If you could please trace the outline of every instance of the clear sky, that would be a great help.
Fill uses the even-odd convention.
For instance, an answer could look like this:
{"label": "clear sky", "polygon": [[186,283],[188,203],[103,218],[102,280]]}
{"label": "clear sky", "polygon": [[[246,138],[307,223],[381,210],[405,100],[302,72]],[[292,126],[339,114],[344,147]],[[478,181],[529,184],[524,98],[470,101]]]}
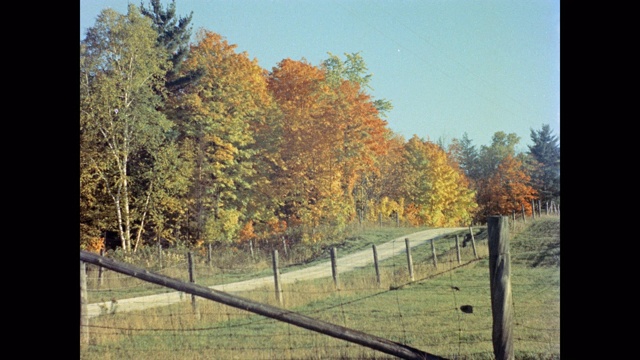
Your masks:
{"label": "clear sky", "polygon": [[[305,60],[317,66],[332,53],[345,60],[344,54],[359,52],[373,75],[369,92],[375,99],[388,99],[394,107],[387,115],[389,128],[408,139],[414,135],[426,140],[450,142],[466,133],[476,146],[490,145],[494,132],[516,133],[521,139],[517,151],[528,151],[531,129],[538,130],[545,124],[549,124],[555,135],[560,136],[560,0],[226,0],[176,0],[176,12],[181,17],[193,12],[192,41],[200,28],[218,33],[269,71],[282,59]],[[93,26],[100,11],[108,6],[125,15],[128,2],[139,6],[142,0],[80,0],[80,40],[84,39],[86,29]],[[150,7],[150,1],[144,0],[145,7]]]}

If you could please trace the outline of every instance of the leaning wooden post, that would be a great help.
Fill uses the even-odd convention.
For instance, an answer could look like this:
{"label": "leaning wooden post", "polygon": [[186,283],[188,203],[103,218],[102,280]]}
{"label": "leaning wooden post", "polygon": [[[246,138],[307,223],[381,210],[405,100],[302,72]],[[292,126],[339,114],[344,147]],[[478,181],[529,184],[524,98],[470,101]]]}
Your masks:
{"label": "leaning wooden post", "polygon": [[[189,279],[190,283],[195,283],[195,266],[192,252],[188,252],[189,277]],[[192,294],[191,297],[192,306],[193,312],[198,320],[200,319],[200,314],[197,301],[196,300],[196,296]]]}
{"label": "leaning wooden post", "polygon": [[526,223],[526,214],[524,204],[520,204],[522,205],[522,218],[524,223]]}
{"label": "leaning wooden post", "polygon": [[[98,288],[100,288],[103,284],[104,267],[100,266],[98,272]],[[105,251],[106,250],[102,249],[100,251],[100,256],[104,256]]]}
{"label": "leaning wooden post", "polygon": [[433,264],[436,269],[437,269],[437,263],[436,252],[434,244],[434,239],[431,239],[431,246],[433,257]]}
{"label": "leaning wooden post", "polygon": [[339,285],[337,267],[336,257],[337,258],[336,252],[336,248],[332,246],[331,251],[331,262],[332,274],[334,282],[335,288],[337,290],[339,289]]}
{"label": "leaning wooden post", "polygon": [[279,304],[282,305],[283,303],[282,291],[281,287],[280,276],[278,265],[278,252],[275,248],[272,253],[272,258],[274,278],[275,286],[276,298]]}
{"label": "leaning wooden post", "polygon": [[500,216],[490,216],[488,220],[489,263],[490,273],[491,301],[493,320],[493,328],[492,337],[494,353],[496,360],[513,360],[514,356],[512,323],[513,323],[511,288],[510,279],[510,264],[509,241],[508,221],[506,217]]}
{"label": "leaning wooden post", "polygon": [[372,244],[374,261],[374,264],[376,275],[377,286],[380,287],[381,285],[381,281],[379,269],[378,258],[377,249],[375,244]]}
{"label": "leaning wooden post", "polygon": [[461,257],[459,241],[459,235],[456,235],[455,239],[456,247],[457,257],[458,263],[460,266],[461,262]]}
{"label": "leaning wooden post", "polygon": [[80,324],[80,344],[89,344],[89,331],[88,324],[89,326],[88,305],[87,284],[86,263],[82,261],[80,261]]}
{"label": "leaning wooden post", "polygon": [[475,259],[479,259],[478,258],[476,247],[475,240],[473,232],[471,225],[469,228],[472,244],[472,246],[474,254]]}
{"label": "leaning wooden post", "polygon": [[407,257],[410,281],[415,281],[414,274],[412,259],[411,253],[411,249],[410,245],[409,238],[405,238],[405,242]]}

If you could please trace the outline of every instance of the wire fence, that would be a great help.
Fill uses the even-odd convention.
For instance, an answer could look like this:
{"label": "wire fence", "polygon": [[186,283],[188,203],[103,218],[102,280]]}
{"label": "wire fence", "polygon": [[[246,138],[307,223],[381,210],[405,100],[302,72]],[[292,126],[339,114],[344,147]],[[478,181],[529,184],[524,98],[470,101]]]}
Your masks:
{"label": "wire fence", "polygon": [[[282,304],[278,300],[272,284],[233,293],[241,297],[268,304],[324,321],[380,337],[450,359],[495,359],[492,344],[492,320],[486,236],[480,232],[476,242],[476,252],[469,246],[458,248],[451,237],[434,240],[437,262],[434,266],[432,247],[427,243],[412,248],[414,282],[411,281],[406,256],[396,256],[379,262],[380,284],[372,264],[339,274],[339,287],[331,276],[282,285]],[[100,304],[100,315],[92,318],[88,325],[89,343],[81,347],[81,359],[360,359],[389,359],[394,357],[378,351],[229,306],[199,298],[194,303],[189,295],[90,265],[87,277],[89,303]],[[516,359],[559,359],[559,263],[558,266],[514,267],[512,281]],[[193,266],[196,283],[207,286],[229,284],[246,278],[248,273],[237,266],[222,267],[209,263],[207,253],[195,254]],[[189,266],[186,254],[165,252],[162,267],[148,258],[153,272],[189,282]],[[166,294],[166,302],[156,300],[148,310],[123,311],[125,301],[137,301],[144,308],[145,298],[158,293]],[[531,261],[536,252],[533,248],[519,253],[512,251],[512,259]],[[274,277],[267,267],[255,277]],[[176,294],[181,301],[171,301],[169,294]],[[250,263],[255,264],[268,260],[252,258]],[[399,238],[394,246],[405,247]]]}

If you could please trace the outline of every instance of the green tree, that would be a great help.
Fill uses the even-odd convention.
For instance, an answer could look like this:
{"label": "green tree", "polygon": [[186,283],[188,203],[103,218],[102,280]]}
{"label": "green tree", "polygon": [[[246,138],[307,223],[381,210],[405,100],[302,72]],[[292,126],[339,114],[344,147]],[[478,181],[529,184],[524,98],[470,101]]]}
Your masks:
{"label": "green tree", "polygon": [[529,145],[529,154],[539,165],[537,170],[532,175],[532,180],[539,195],[542,201],[549,201],[553,200],[559,202],[560,192],[560,155],[559,138],[553,132],[547,123],[538,131],[531,129],[531,139],[534,145]]}
{"label": "green tree", "polygon": [[133,232],[137,233],[136,244],[140,238],[149,207],[149,201],[155,180],[153,176],[154,156],[166,140],[166,133],[173,125],[157,110],[162,99],[158,96],[164,83],[164,76],[171,65],[166,60],[166,52],[156,45],[157,34],[152,28],[150,20],[140,14],[139,9],[133,5],[129,5],[127,15],[122,15],[109,8],[102,11],[97,18],[95,26],[89,29],[80,47],[80,131],[82,179],[98,177],[101,181],[101,188],[112,202],[122,247],[127,251],[133,247]]}
{"label": "green tree", "polygon": [[481,172],[479,168],[479,156],[478,151],[472,141],[465,132],[461,139],[453,139],[452,143],[449,147],[450,152],[461,168],[469,179],[475,182],[480,178]]}

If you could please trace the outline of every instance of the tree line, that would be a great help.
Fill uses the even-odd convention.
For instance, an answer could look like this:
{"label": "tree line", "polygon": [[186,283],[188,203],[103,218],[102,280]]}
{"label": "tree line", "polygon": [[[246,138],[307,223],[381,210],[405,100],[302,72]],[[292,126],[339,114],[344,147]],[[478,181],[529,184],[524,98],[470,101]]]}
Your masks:
{"label": "tree line", "polygon": [[369,92],[370,74],[360,53],[347,54],[342,58],[331,53],[319,64],[286,58],[268,72],[219,34],[201,28],[191,42],[191,16],[177,16],[175,2],[163,7],[158,0],[151,0],[148,6],[129,4],[126,15],[106,7],[80,43],[80,247],[87,250],[103,245],[105,231],[116,232],[122,247],[127,251],[161,240],[194,244],[260,241],[287,236],[294,242],[317,243],[340,233],[349,223],[393,217],[413,225],[442,226],[465,226],[475,222],[485,222],[486,216],[524,210],[530,213],[532,200],[559,202],[559,143],[547,124],[530,132],[533,144],[525,154],[514,150],[520,140],[515,134],[495,133],[489,146],[476,147],[466,134],[446,145],[414,136],[407,140],[389,129],[385,118],[392,105],[388,99],[375,99]]}

